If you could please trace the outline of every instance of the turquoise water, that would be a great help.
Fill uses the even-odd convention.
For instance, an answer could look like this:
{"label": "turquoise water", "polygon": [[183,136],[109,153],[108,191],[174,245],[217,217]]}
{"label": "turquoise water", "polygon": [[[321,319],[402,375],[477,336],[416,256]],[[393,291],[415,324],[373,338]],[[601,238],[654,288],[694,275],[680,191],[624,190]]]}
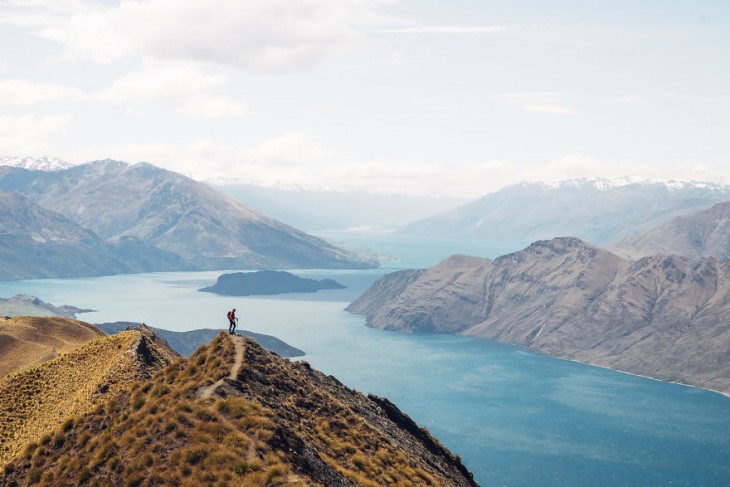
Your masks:
{"label": "turquoise water", "polygon": [[481,485],[530,486],[590,485],[595,486],[730,486],[730,400],[719,394],[651,380],[534,354],[512,346],[462,336],[402,334],[365,328],[362,318],[341,311],[346,304],[382,274],[398,267],[424,267],[456,252],[493,257],[518,248],[503,244],[390,235],[386,234],[343,234],[326,237],[402,257],[385,269],[361,271],[302,271],[297,274],[312,277],[331,277],[347,285],[349,289],[280,297],[230,298],[195,291],[214,282],[219,272],[147,274],[84,279],[0,282],[0,297],[25,292],[56,304],[70,304],[99,310],[80,317],[91,322],[133,320],[175,330],[226,326],[225,311],[234,306],[240,311],[242,328],[277,336],[308,353],[305,359],[317,368],[364,392],[387,396],[422,425],[428,427],[448,448],[460,455]]}

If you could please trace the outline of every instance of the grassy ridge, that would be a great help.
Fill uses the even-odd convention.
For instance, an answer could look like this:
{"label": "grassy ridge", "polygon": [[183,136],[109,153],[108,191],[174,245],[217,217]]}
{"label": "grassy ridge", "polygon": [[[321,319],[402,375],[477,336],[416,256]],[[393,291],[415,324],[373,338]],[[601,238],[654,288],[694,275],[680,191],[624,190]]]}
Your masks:
{"label": "grassy ridge", "polygon": [[197,390],[227,375],[233,358],[233,347],[230,340],[221,335],[209,346],[203,346],[188,360],[180,360],[155,376],[151,381],[135,383],[128,392],[115,396],[89,413],[68,422],[51,437],[29,445],[20,459],[5,467],[6,478],[1,480],[17,479],[20,483],[47,485],[76,485],[84,483],[110,485],[229,485],[274,485],[278,481],[290,480],[296,482],[297,476],[291,475],[285,453],[273,451],[267,442],[274,434],[275,424],[260,404],[240,397],[226,398],[197,398]]}
{"label": "grassy ridge", "polygon": [[[26,444],[48,435],[69,419],[89,412],[108,395],[113,395],[127,388],[145,373],[144,366],[140,365],[137,351],[143,338],[139,332],[125,332],[117,335],[98,338],[60,357],[40,365],[15,372],[0,380],[0,465],[19,453]],[[168,363],[173,359],[168,356],[161,359]]]}
{"label": "grassy ridge", "polygon": [[0,485],[118,485],[127,487],[161,485],[184,486],[229,486],[324,485],[352,486],[476,485],[452,469],[456,459],[434,440],[428,445],[417,438],[429,434],[421,429],[416,436],[392,421],[378,403],[340,384],[337,380],[311,369],[306,363],[292,363],[260,348],[254,342],[238,337],[232,339],[221,332],[209,345],[203,345],[188,359],[179,359],[148,379],[118,384],[118,393],[109,392],[91,410],[72,416],[51,432],[26,445],[20,455],[3,467]]}
{"label": "grassy ridge", "polygon": [[87,342],[105,335],[102,331],[88,324],[68,318],[60,317],[16,317],[9,319],[0,319],[0,379],[15,370],[40,364],[77,348]]}

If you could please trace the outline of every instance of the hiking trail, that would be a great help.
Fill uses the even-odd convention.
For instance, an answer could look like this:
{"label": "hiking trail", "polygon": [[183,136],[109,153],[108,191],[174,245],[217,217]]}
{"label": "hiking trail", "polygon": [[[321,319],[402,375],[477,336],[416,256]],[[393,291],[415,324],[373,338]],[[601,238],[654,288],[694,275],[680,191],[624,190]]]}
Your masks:
{"label": "hiking trail", "polygon": [[225,379],[235,380],[241,367],[243,362],[244,344],[243,336],[235,335],[229,335],[229,339],[233,341],[235,348],[235,359],[232,365],[228,376],[220,379],[214,383],[201,389],[198,394],[199,397],[204,398],[210,397],[218,387],[224,384]]}

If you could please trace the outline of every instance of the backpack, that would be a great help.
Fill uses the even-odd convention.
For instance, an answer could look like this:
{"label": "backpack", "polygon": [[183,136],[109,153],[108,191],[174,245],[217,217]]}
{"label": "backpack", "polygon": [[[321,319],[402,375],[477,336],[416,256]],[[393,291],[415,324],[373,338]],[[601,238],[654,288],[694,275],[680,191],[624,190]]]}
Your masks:
{"label": "backpack", "polygon": [[228,320],[231,321],[232,319],[232,311],[228,311],[227,316]]}

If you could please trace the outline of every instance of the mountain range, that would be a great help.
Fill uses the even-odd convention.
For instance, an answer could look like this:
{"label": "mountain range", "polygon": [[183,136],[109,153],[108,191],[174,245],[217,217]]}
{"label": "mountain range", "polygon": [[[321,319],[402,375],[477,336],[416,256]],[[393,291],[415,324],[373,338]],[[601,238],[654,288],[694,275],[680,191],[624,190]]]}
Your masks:
{"label": "mountain range", "polygon": [[708,209],[688,215],[677,217],[665,224],[651,229],[643,234],[626,239],[611,247],[612,251],[631,258],[637,258],[657,254],[672,254],[695,258],[710,257],[721,259],[730,259],[730,202],[723,202],[715,205]]}
{"label": "mountain range", "polygon": [[675,217],[706,209],[716,203],[730,200],[730,186],[691,182],[658,182],[626,180],[579,179],[553,183],[523,183],[507,187],[453,210],[414,222],[404,228],[402,232],[423,235],[459,237],[494,240],[526,244],[537,240],[570,235],[597,245],[613,244],[667,222]]}
{"label": "mountain range", "polygon": [[52,157],[16,157],[0,156],[0,166],[9,166],[22,168],[30,170],[47,171],[54,171],[68,169],[74,166],[73,165],[58,158]]}
{"label": "mountain range", "polygon": [[712,258],[694,259],[677,256],[653,256],[632,261],[574,238],[558,238],[534,243],[525,249],[493,260],[456,255],[426,270],[406,270],[384,276],[346,310],[366,316],[369,327],[410,332],[460,333],[523,346],[538,352],[669,381],[680,382],[730,394],[730,261]]}
{"label": "mountain range", "polygon": [[467,198],[415,196],[404,194],[377,194],[365,192],[322,190],[299,188],[286,189],[236,184],[212,184],[215,189],[263,213],[308,231],[317,231],[339,229],[399,228],[418,219],[425,218],[468,202]]}
{"label": "mountain range", "polygon": [[[350,390],[334,378],[312,369],[306,362],[289,362],[242,337],[219,334],[211,343],[200,347],[188,360],[169,355],[164,341],[147,330],[131,330],[90,340],[52,360],[13,372],[0,380],[0,485],[80,485],[86,483],[104,485],[398,485],[477,486],[459,459],[387,399]],[[37,324],[52,331],[48,323]]]}
{"label": "mountain range", "polygon": [[[24,200],[5,196],[6,204],[20,206],[24,209],[3,211],[9,226],[14,224],[15,232],[4,236],[2,262],[18,268],[5,270],[6,278],[94,275],[160,270],[292,268],[363,268],[377,266],[377,261],[360,257],[259,213],[217,192],[208,186],[181,175],[144,163],[132,165],[117,161],[105,160],[53,171],[40,171],[0,165],[0,190],[19,193],[47,211],[42,212]],[[65,228],[49,238],[38,233],[47,224]],[[9,222],[14,216],[22,217],[22,211],[33,214],[29,221]],[[86,261],[73,254],[74,249],[87,256]],[[32,244],[30,250],[21,247],[26,241]]]}

